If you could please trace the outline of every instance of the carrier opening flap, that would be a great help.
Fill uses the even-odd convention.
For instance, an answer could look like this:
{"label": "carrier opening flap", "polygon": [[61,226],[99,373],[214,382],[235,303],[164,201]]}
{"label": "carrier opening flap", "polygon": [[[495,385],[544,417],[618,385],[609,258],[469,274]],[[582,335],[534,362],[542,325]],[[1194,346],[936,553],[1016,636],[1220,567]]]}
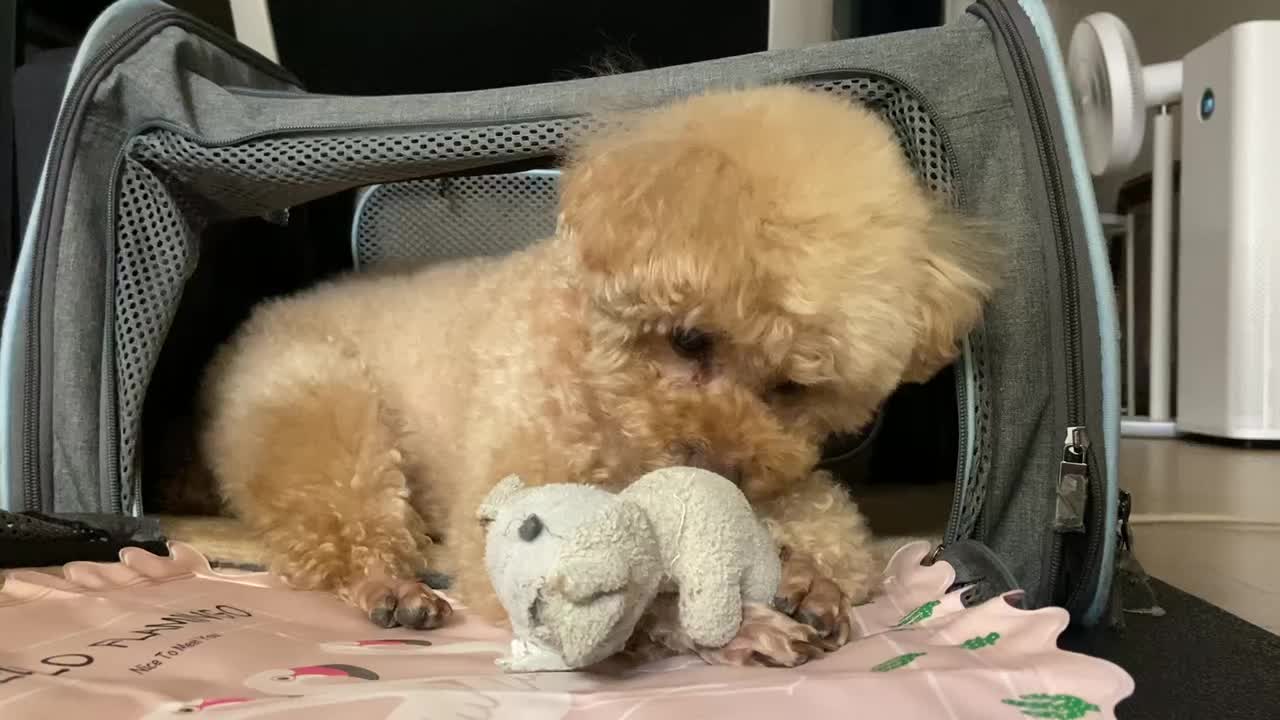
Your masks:
{"label": "carrier opening flap", "polygon": [[[0,467],[0,508],[50,511],[89,512],[122,510],[119,487],[103,476],[102,464],[110,462],[108,419],[102,409],[113,403],[114,383],[108,383],[110,337],[103,311],[109,291],[110,244],[109,195],[119,158],[129,137],[149,123],[192,124],[195,118],[190,94],[179,80],[282,90],[299,89],[295,78],[215,28],[156,0],[121,0],[104,11],[89,29],[72,65],[32,206],[8,299],[0,348]],[[168,83],[141,80],[195,64],[200,67],[199,77],[178,75]]]}

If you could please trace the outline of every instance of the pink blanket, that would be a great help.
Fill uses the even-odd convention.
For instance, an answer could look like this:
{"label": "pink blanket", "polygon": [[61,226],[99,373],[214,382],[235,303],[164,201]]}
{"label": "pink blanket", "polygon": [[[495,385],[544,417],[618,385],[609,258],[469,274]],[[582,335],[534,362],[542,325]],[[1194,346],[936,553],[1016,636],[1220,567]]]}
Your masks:
{"label": "pink blanket", "polygon": [[609,665],[594,673],[502,674],[492,661],[506,650],[506,633],[457,613],[450,627],[428,632],[376,629],[360,614],[325,594],[289,591],[268,574],[219,574],[191,547],[175,543],[169,559],[130,549],[115,564],[68,564],[64,579],[32,572],[12,572],[0,595],[0,718],[176,718],[199,714],[214,718],[361,718],[428,719],[713,718],[784,720],[801,717],[918,718],[1046,718],[1068,720],[1114,717],[1114,706],[1133,691],[1132,677],[1113,664],[1056,649],[1055,641],[1068,619],[1062,610],[1018,611],[1001,598],[965,610],[957,592],[944,593],[955,577],[948,564],[919,565],[929,547],[920,542],[901,549],[889,563],[882,591],[872,602],[854,609],[858,639],[837,653],[794,670],[711,667],[684,656],[640,667]]}

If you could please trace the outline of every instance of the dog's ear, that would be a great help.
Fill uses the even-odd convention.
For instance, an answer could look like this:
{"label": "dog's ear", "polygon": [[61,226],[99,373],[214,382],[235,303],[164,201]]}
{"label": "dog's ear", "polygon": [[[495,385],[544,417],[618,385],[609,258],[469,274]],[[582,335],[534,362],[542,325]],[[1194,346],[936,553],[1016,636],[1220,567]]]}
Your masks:
{"label": "dog's ear", "polygon": [[758,222],[747,177],[724,153],[677,135],[641,129],[630,136],[625,127],[588,139],[567,162],[562,179],[558,234],[570,238],[584,269],[615,288],[669,288],[674,295],[688,290],[699,294],[729,278],[751,276],[747,268],[739,266],[749,260],[740,243],[751,234]]}
{"label": "dog's ear", "polygon": [[941,211],[933,217],[927,231],[929,240],[923,280],[915,298],[917,304],[915,349],[902,379],[907,382],[926,382],[959,355],[961,342],[979,324],[986,304],[999,282],[1001,258],[992,227]]}

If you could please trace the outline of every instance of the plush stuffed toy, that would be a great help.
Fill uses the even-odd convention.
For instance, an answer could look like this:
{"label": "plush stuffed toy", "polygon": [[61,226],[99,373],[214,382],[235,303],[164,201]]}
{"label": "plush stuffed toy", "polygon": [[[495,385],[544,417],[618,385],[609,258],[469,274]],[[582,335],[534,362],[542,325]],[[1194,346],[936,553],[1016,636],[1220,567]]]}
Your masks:
{"label": "plush stuffed toy", "polygon": [[781,567],[778,549],[737,486],[718,474],[694,468],[674,467],[651,472],[617,494],[589,485],[553,484],[526,488],[516,475],[499,482],[481,505],[477,516],[488,525],[485,561],[493,585],[510,618],[515,636],[509,657],[497,661],[509,672],[579,669],[592,665],[622,650],[644,611],[660,592],[676,592],[682,629],[701,647],[722,647],[735,637],[741,623],[743,603],[771,603],[779,586]]}

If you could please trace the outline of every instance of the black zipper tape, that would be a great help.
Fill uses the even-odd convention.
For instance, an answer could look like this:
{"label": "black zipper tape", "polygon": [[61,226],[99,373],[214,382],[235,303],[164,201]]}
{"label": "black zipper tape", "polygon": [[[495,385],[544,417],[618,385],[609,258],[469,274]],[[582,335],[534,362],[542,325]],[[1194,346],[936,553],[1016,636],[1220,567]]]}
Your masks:
{"label": "black zipper tape", "polygon": [[[979,0],[969,8],[994,30],[998,48],[1006,52],[1026,103],[1045,188],[1049,215],[1054,236],[1061,279],[1061,304],[1065,358],[1061,397],[1064,404],[1066,433],[1072,428],[1085,429],[1085,401],[1087,390],[1085,379],[1079,271],[1063,169],[1055,150],[1061,139],[1055,135],[1055,123],[1039,78],[1045,71],[1038,67],[1011,9],[1004,0]],[[1060,586],[1063,574],[1064,533],[1052,529],[1051,553],[1046,578],[1047,598],[1077,612],[1083,610],[1081,596],[1092,585],[1098,574],[1105,529],[1105,477],[1099,477],[1091,450],[1081,458],[1088,497],[1085,528],[1087,541],[1081,573],[1074,587],[1063,590]]]}

